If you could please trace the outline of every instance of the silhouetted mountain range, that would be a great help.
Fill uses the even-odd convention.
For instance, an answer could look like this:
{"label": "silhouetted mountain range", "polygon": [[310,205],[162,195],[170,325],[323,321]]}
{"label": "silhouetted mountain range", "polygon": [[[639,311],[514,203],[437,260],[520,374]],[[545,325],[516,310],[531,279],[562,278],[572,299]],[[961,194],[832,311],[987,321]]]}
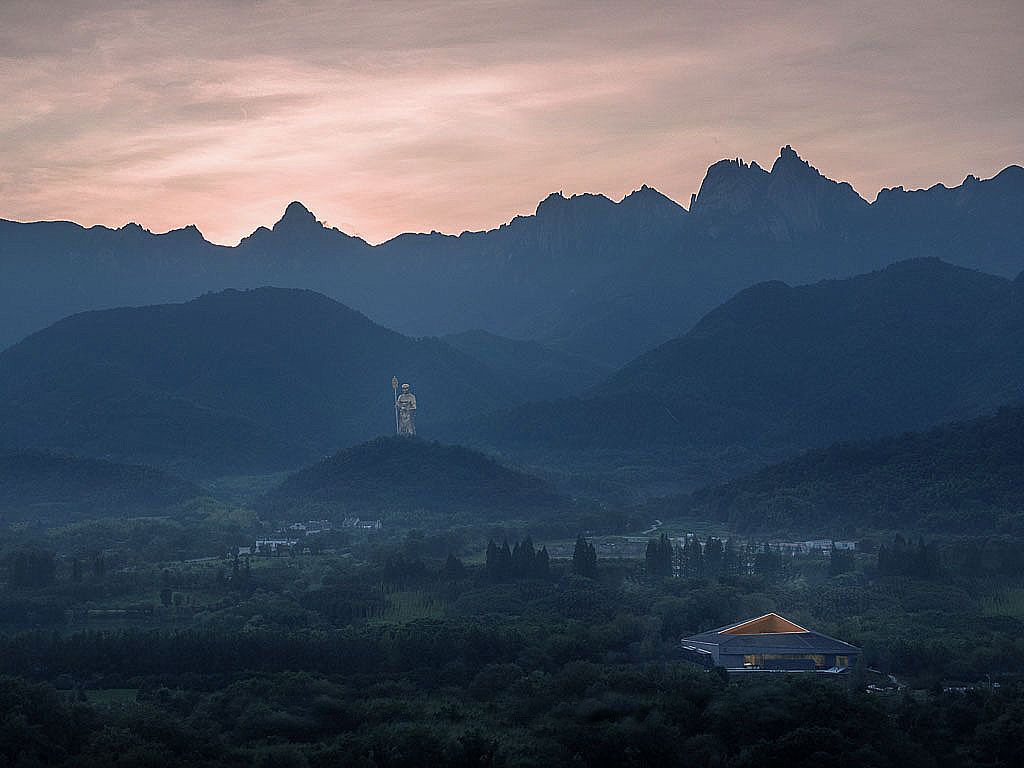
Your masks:
{"label": "silhouetted mountain range", "polygon": [[413,383],[421,405],[419,423],[429,431],[431,424],[489,410],[497,403],[522,401],[513,386],[472,358],[435,339],[414,340],[374,324],[363,315],[311,291],[266,288],[243,292],[231,290],[179,304],[88,312],[72,316],[0,353],[0,452],[34,448],[157,465],[194,477],[259,472],[295,467],[338,448],[393,430],[391,378],[394,373]]}
{"label": "silhouetted mountain range", "polygon": [[738,290],[768,278],[800,283],[861,273],[904,258],[931,256],[1012,278],[1024,268],[1024,170],[1012,165],[987,182],[970,176],[954,190],[939,186],[919,191],[885,190],[869,205],[849,185],[828,180],[787,146],[769,171],[736,159],[712,165],[688,211],[651,188],[644,187],[616,203],[601,195],[549,196],[530,214],[488,232],[403,234],[377,247],[323,225],[299,203],[292,203],[273,229],[260,228],[233,248],[211,245],[193,226],[156,236],[132,224],[116,230],[59,222],[17,223],[0,220],[0,345],[10,344],[68,314],[88,309],[186,300],[207,291],[268,285],[315,289],[360,310],[387,327],[416,336],[449,334],[478,329],[518,339],[532,339],[615,366],[688,329],[694,322]]}
{"label": "silhouetted mountain range", "polygon": [[32,452],[0,456],[0,521],[9,522],[24,520],[60,526],[83,517],[112,517],[157,514],[202,494],[197,486],[149,467],[118,464],[104,461]]}
{"label": "silhouetted mountain range", "polygon": [[536,393],[561,391],[599,373],[576,358],[480,332],[442,340],[406,338],[317,293],[293,289],[230,290],[181,304],[90,312],[72,316],[0,353],[0,451],[44,450],[158,466],[192,478],[267,472],[299,466],[335,449],[392,431],[390,375],[412,381],[420,401],[419,424],[422,434],[495,450],[524,463],[604,475],[614,484],[618,472],[630,488],[639,487],[650,467],[667,488],[690,488],[747,471],[807,448],[849,439],[877,436],[975,416],[1024,396],[1024,284],[928,259],[897,263],[880,272],[793,288],[778,281],[751,286],[706,316],[691,332],[644,354],[580,397],[524,403]]}
{"label": "silhouetted mountain range", "polygon": [[496,448],[536,461],[555,455],[570,460],[607,453],[612,466],[630,464],[621,457],[631,448],[636,460],[672,465],[683,484],[697,478],[725,477],[811,447],[848,439],[877,436],[979,415],[1024,397],[1024,294],[1020,283],[927,259],[902,262],[870,274],[794,288],[780,282],[762,283],[741,292],[701,320],[692,331],[637,358],[584,397],[529,405],[479,417],[451,428],[448,438]]}
{"label": "silhouetted mountain range", "polygon": [[695,493],[690,499],[674,499],[667,507],[727,522],[741,529],[777,532],[787,528],[825,531],[875,529],[1020,533],[1024,523],[1024,408],[1005,407],[993,415],[967,422],[950,424],[932,430],[852,443],[843,443],[810,452],[732,482]]}
{"label": "silhouetted mountain range", "polygon": [[257,509],[269,516],[304,514],[334,516],[344,515],[403,516],[425,512],[445,515],[470,514],[490,519],[523,518],[565,509],[570,502],[555,493],[539,479],[503,466],[480,453],[463,447],[409,438],[390,437],[377,439],[342,451],[292,475],[257,502]]}

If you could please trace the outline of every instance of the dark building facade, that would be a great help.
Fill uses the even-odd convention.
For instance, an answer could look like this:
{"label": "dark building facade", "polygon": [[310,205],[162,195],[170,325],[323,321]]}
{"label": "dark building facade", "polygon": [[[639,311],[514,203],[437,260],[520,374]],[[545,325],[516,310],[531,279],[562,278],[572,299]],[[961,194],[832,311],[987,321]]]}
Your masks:
{"label": "dark building facade", "polygon": [[765,615],[726,626],[686,638],[681,641],[682,649],[688,658],[709,667],[718,666],[734,671],[815,671],[839,673],[854,665],[861,652],[856,646],[805,628],[775,613]]}

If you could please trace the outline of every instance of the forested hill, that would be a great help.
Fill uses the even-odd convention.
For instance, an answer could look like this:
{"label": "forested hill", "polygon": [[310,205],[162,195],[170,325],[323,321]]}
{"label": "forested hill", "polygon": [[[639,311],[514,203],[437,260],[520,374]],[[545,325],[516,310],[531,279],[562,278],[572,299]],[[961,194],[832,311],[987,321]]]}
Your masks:
{"label": "forested hill", "polygon": [[118,464],[105,461],[32,452],[0,456],[0,522],[28,521],[58,525],[88,517],[113,517],[162,514],[175,505],[201,495],[200,489],[193,484],[149,467]]}
{"label": "forested hill", "polygon": [[707,315],[692,331],[641,356],[583,398],[530,405],[474,420],[455,436],[504,449],[535,450],[545,446],[602,450],[634,448],[645,453],[658,446],[697,447],[703,455],[721,454],[719,470],[726,474],[758,458],[778,460],[801,449],[824,446],[839,440],[874,437],[980,415],[1024,395],[1024,294],[1019,283],[928,259],[897,263],[884,270],[852,278],[796,287],[777,282],[755,285]]}
{"label": "forested hill", "polygon": [[866,529],[924,530],[957,533],[997,532],[1018,534],[1024,530],[1024,407],[1003,407],[993,415],[966,422],[949,424],[932,430],[867,441],[840,444],[807,453],[730,483],[696,492],[688,499],[662,505],[731,523],[741,529],[778,531],[788,528],[825,535],[841,530]]}
{"label": "forested hill", "polygon": [[412,438],[388,437],[375,440],[340,452],[292,475],[264,496],[256,505],[264,514],[277,517],[290,514],[358,515],[378,517],[426,512],[443,515],[470,513],[480,519],[519,519],[548,514],[567,505],[568,501],[554,492],[540,479],[503,466],[486,456],[470,449]]}
{"label": "forested hill", "polygon": [[477,361],[435,339],[414,340],[377,325],[359,313],[310,290],[266,289],[213,293],[186,303],[90,312],[72,316],[0,353],[0,451],[43,449],[157,466],[195,478],[296,468],[340,447],[393,431],[392,375],[411,382],[420,401],[419,425],[429,432],[432,422],[485,411],[495,402],[516,401],[514,390]]}

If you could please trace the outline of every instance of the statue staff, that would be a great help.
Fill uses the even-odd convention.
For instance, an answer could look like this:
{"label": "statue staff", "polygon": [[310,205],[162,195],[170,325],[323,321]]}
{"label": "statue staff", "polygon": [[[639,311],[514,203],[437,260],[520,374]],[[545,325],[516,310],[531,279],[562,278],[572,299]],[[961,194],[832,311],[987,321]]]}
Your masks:
{"label": "statue staff", "polygon": [[392,384],[394,395],[395,423],[396,421],[396,436],[399,432],[399,424],[398,401],[398,395],[399,381],[395,375],[392,379]]}

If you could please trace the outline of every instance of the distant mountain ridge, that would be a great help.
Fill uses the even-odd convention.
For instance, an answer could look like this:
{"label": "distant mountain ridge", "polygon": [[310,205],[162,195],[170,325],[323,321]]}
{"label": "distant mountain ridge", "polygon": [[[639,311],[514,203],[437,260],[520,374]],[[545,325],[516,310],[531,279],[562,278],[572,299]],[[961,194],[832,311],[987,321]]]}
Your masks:
{"label": "distant mountain ridge", "polygon": [[530,214],[486,232],[404,234],[377,246],[323,225],[302,204],[292,202],[274,228],[261,227],[232,248],[212,245],[192,226],[156,236],[133,224],[116,230],[57,222],[22,224],[0,220],[0,347],[69,314],[89,309],[179,301],[213,290],[271,285],[315,289],[363,312],[385,326],[413,336],[454,334],[476,329],[518,339],[531,339],[611,365],[620,365],[640,353],[687,330],[697,319],[742,288],[769,278],[798,283],[862,273],[905,258],[930,256],[1012,278],[1024,270],[1024,170],[1012,165],[987,181],[969,176],[961,186],[914,191],[884,190],[870,205],[847,184],[829,180],[785,146],[769,172],[754,163],[723,161],[711,166],[689,211],[647,186],[615,202],[601,195],[550,195]]}

